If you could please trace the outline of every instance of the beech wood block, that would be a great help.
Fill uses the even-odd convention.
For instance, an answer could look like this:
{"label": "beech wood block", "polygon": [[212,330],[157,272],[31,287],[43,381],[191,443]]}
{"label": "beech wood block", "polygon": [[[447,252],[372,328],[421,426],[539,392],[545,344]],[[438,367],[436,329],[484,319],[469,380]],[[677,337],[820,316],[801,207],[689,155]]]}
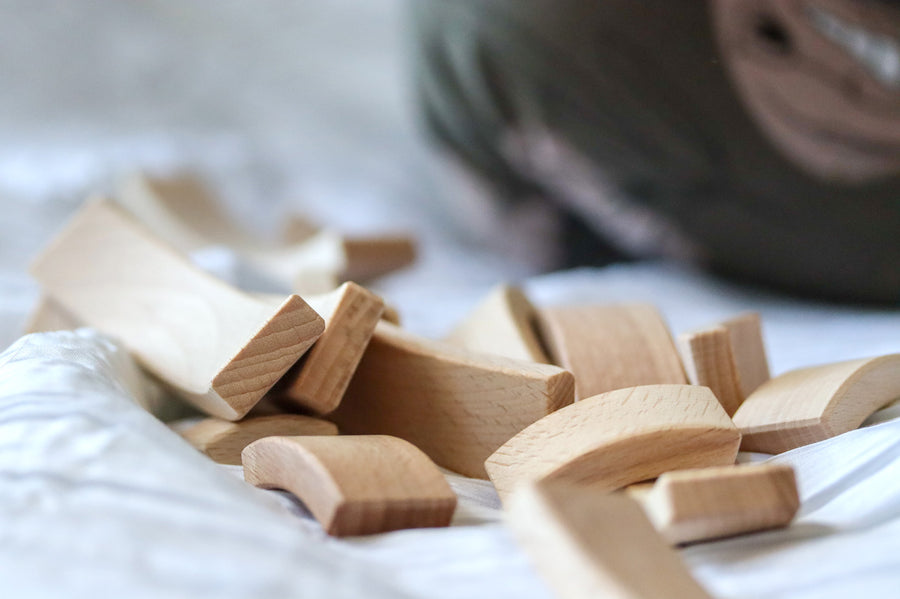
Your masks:
{"label": "beech wood block", "polygon": [[339,431],[334,424],[325,420],[294,414],[282,414],[256,417],[249,417],[236,423],[217,418],[206,418],[182,432],[181,436],[197,449],[205,454],[217,463],[233,465],[241,465],[241,451],[249,444],[262,438],[273,436],[314,436],[337,435]]}
{"label": "beech wood block", "polygon": [[415,444],[440,466],[470,477],[485,478],[484,460],[512,436],[536,420],[573,401],[573,380],[571,374],[555,366],[524,362],[472,352],[441,342],[422,338],[383,321],[378,325],[340,406],[330,416],[346,434],[388,434],[403,438]]}
{"label": "beech wood block", "polygon": [[694,579],[674,549],[658,534],[637,502],[622,493],[606,494],[595,489],[558,482],[547,481],[539,484],[527,484],[517,490],[510,499],[507,514],[508,524],[535,567],[559,599],[697,599],[710,597]]}
{"label": "beech wood block", "polygon": [[763,341],[760,314],[753,312],[748,312],[725,321],[721,324],[729,331],[741,397],[746,398],[761,385],[770,379],[770,373],[767,356]]}
{"label": "beech wood block", "polygon": [[884,356],[854,360],[795,370],[785,373],[770,380],[749,396],[734,415],[734,421],[743,434],[742,450],[770,453],[778,453],[823,440],[855,429],[874,412],[900,397],[900,354],[889,354]]}
{"label": "beech wood block", "polygon": [[251,409],[277,380],[303,355],[324,330],[324,322],[300,296],[290,295],[277,307],[243,294],[188,263],[181,255],[151,235],[115,205],[103,200],[87,203],[62,232],[35,261],[31,270],[46,292],[77,319],[121,341],[147,370],[204,412],[230,420],[239,419]]}
{"label": "beech wood block", "polygon": [[24,329],[25,334],[33,333],[72,330],[84,326],[77,317],[66,309],[52,298],[41,294],[26,322]]}
{"label": "beech wood block", "polygon": [[662,536],[672,544],[684,544],[787,526],[798,511],[800,503],[793,468],[787,465],[764,463],[699,469],[682,470],[664,473],[640,500],[648,516]]}
{"label": "beech wood block", "polygon": [[740,387],[733,349],[731,334],[725,326],[714,326],[707,328],[685,333],[678,336],[677,342],[687,374],[690,383],[710,388],[728,414],[733,415],[744,399]]}
{"label": "beech wood block", "polygon": [[526,361],[550,363],[533,329],[537,313],[525,295],[518,288],[505,285],[498,285],[487,296],[447,337],[447,341],[470,350]]}
{"label": "beech wood block", "polygon": [[509,440],[486,460],[485,468],[502,499],[518,484],[534,480],[561,480],[588,485],[607,491],[652,478],[670,470],[733,464],[740,444],[740,434],[709,388],[687,385],[650,385],[618,390],[584,399],[542,418]]}
{"label": "beech wood block", "polygon": [[308,296],[307,301],[325,320],[325,330],[308,353],[289,370],[274,390],[279,398],[318,414],[325,414],[334,410],[339,404],[360,361],[384,309],[384,303],[381,298],[355,283],[348,282],[333,292],[322,296]]}
{"label": "beech wood block", "polygon": [[653,305],[637,304],[599,305],[565,306],[538,309],[538,325],[541,337],[547,345],[552,361],[573,373],[576,381],[576,400],[617,389],[650,384],[685,384],[687,380],[677,351],[668,328],[657,309]]}
{"label": "beech wood block", "polygon": [[439,469],[423,453],[410,443],[394,437],[374,435],[368,436],[297,437],[268,437],[255,442],[245,448],[242,456],[246,481],[258,487],[288,490],[301,499],[328,534],[336,536],[363,535],[408,528],[448,526],[455,509],[457,498]]}

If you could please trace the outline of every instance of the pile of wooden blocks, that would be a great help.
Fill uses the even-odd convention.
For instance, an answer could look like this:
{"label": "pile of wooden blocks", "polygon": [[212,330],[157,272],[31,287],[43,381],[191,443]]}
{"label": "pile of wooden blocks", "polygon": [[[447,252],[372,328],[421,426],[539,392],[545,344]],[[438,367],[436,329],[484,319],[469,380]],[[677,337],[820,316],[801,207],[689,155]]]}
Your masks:
{"label": "pile of wooden blocks", "polygon": [[[90,200],[34,263],[33,272],[46,294],[30,326],[35,332],[88,325],[117,338],[152,376],[209,417],[182,433],[185,439],[217,462],[243,465],[246,480],[259,487],[287,489],[301,499],[330,535],[354,535],[450,524],[457,500],[438,466],[469,477],[490,478],[502,500],[510,526],[560,597],[707,597],[671,547],[788,525],[800,506],[792,468],[774,463],[735,465],[738,449],[775,454],[849,431],[900,394],[900,354],[802,369],[770,379],[758,314],[748,314],[673,338],[657,308],[644,304],[536,307],[515,287],[499,286],[444,340],[426,339],[404,330],[381,298],[358,283],[411,262],[415,248],[407,237],[352,239],[295,220],[278,246],[249,238],[219,212],[217,204],[195,180],[136,178],[120,189],[115,200]],[[279,297],[252,295],[231,287],[193,266],[183,253],[213,243],[227,244],[267,274],[289,284],[300,293]]]}

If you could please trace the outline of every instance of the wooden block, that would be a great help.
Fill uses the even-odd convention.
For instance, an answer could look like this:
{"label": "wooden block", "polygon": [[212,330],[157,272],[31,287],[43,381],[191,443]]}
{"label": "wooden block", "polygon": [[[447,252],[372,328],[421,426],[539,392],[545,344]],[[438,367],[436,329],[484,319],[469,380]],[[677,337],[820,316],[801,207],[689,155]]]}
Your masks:
{"label": "wooden block", "polygon": [[662,536],[672,544],[684,544],[787,526],[798,510],[800,505],[794,472],[789,465],[757,464],[686,470],[664,473],[640,500],[648,516]]}
{"label": "wooden block", "polygon": [[589,485],[608,491],[651,478],[675,469],[734,464],[741,436],[709,388],[688,385],[652,385],[619,390],[584,399],[542,418],[512,438],[487,459],[484,466],[502,499],[518,484],[534,480],[562,480]]}
{"label": "wooden block", "polygon": [[77,317],[51,298],[45,295],[41,295],[26,322],[24,329],[25,334],[69,330],[73,330],[85,325]]}
{"label": "wooden block", "polygon": [[241,465],[241,452],[249,444],[262,438],[274,436],[314,436],[337,435],[339,430],[332,422],[306,416],[291,414],[282,414],[247,418],[239,422],[232,422],[217,418],[206,418],[179,434],[192,445],[218,463],[233,465]]}
{"label": "wooden block", "polygon": [[528,484],[515,491],[509,502],[507,522],[534,565],[559,599],[697,599],[710,597],[694,579],[676,552],[661,538],[636,502],[623,493],[608,494],[589,488],[557,482]]}
{"label": "wooden block", "polygon": [[687,380],[668,328],[655,306],[641,304],[621,305],[594,305],[542,308],[538,310],[538,326],[541,337],[547,345],[552,361],[573,373],[576,381],[576,400],[613,390],[641,385],[662,384],[685,384]]}
{"label": "wooden block", "polygon": [[447,342],[474,351],[506,357],[519,360],[546,363],[550,362],[543,349],[534,330],[536,312],[525,295],[518,288],[505,285],[498,285],[487,296],[447,337]]}
{"label": "wooden block", "polygon": [[339,404],[360,361],[384,309],[384,303],[381,298],[351,281],[326,296],[308,296],[307,301],[325,320],[325,330],[308,353],[290,369],[273,391],[281,399],[318,414],[325,414],[334,410]]}
{"label": "wooden block", "polygon": [[742,450],[770,453],[779,453],[829,438],[857,428],[867,417],[900,396],[900,354],[890,354],[881,357],[853,360],[790,371],[768,381],[751,394],[734,415],[734,421],[743,434]]}
{"label": "wooden block", "polygon": [[355,434],[389,434],[411,441],[441,466],[467,476],[485,478],[484,460],[512,436],[535,421],[573,400],[573,380],[571,374],[557,367],[474,353],[445,343],[421,338],[383,321],[378,325],[340,406],[329,418],[335,421],[343,432]]}
{"label": "wooden block", "polygon": [[678,336],[677,342],[690,384],[706,386],[713,392],[729,416],[733,415],[743,401],[733,350],[732,340],[728,329],[723,326],[715,326],[684,333]]}
{"label": "wooden block", "polygon": [[343,243],[343,250],[346,257],[346,266],[341,275],[347,280],[366,281],[372,280],[410,265],[415,261],[417,253],[415,241],[410,236],[393,234],[378,236],[344,236]]}
{"label": "wooden block", "polygon": [[48,294],[81,321],[119,339],[148,371],[204,412],[230,420],[239,419],[251,409],[276,381],[302,356],[324,330],[324,321],[297,295],[288,296],[277,308],[241,293],[188,263],[183,257],[147,232],[114,204],[95,200],[85,206],[33,264],[32,272]]}
{"label": "wooden block", "polygon": [[746,398],[761,385],[770,379],[770,374],[767,356],[762,337],[762,331],[759,313],[749,312],[723,322],[722,324],[730,334],[733,353],[741,396]]}
{"label": "wooden block", "polygon": [[398,438],[376,435],[372,436],[305,437],[267,437],[251,444],[243,450],[244,475],[247,482],[259,487],[283,489],[291,492],[303,501],[328,534],[336,536],[363,535],[408,528],[448,526],[454,512],[457,498],[439,469],[416,447]]}

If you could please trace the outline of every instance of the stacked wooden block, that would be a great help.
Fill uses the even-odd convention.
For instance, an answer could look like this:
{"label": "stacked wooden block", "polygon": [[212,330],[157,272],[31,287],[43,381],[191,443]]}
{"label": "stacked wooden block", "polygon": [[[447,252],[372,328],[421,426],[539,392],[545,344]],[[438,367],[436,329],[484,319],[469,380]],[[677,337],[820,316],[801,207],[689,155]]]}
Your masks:
{"label": "stacked wooden block", "polygon": [[[243,464],[246,480],[259,487],[287,489],[302,499],[329,534],[352,535],[450,523],[457,499],[437,467],[492,481],[507,509],[509,522],[538,567],[562,596],[705,597],[671,546],[788,525],[800,505],[792,469],[778,464],[734,465],[739,448],[773,454],[852,430],[875,410],[900,395],[900,356],[885,356],[790,372],[770,380],[758,315],[748,314],[673,338],[659,312],[651,305],[584,305],[535,308],[518,288],[499,285],[445,340],[426,339],[404,330],[379,296],[349,278],[375,276],[410,261],[413,244],[401,238],[350,240],[296,222],[280,247],[254,243],[218,213],[215,202],[193,180],[159,181],[138,177],[122,189],[116,201],[91,200],[34,263],[33,272],[47,294],[32,323],[34,331],[88,324],[120,340],[151,375],[209,417],[182,433],[190,443],[220,463]],[[211,243],[228,243],[268,273],[303,292],[280,297],[249,295],[193,267],[182,253]]]}

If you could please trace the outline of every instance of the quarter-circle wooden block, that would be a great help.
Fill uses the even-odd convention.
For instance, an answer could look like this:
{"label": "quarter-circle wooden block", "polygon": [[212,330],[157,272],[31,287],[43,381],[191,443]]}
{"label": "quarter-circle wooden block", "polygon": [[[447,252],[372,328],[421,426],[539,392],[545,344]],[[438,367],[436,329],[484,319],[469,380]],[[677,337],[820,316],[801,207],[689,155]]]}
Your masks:
{"label": "quarter-circle wooden block", "polygon": [[421,449],[440,466],[470,477],[485,478],[484,460],[511,437],[530,424],[573,400],[573,380],[571,374],[555,366],[520,361],[468,351],[446,343],[423,338],[383,321],[378,325],[339,408],[329,416],[345,434],[388,434],[406,439]]}
{"label": "quarter-circle wooden block", "polygon": [[338,435],[337,426],[328,421],[301,415],[289,414],[282,414],[246,418],[238,423],[216,418],[206,418],[180,433],[183,438],[214,461],[222,464],[241,465],[241,452],[249,444],[262,438],[273,436],[315,436]]}
{"label": "quarter-circle wooden block", "polygon": [[683,367],[668,327],[657,309],[649,304],[623,304],[619,305],[580,305],[539,308],[537,320],[541,338],[548,348],[552,362],[572,372],[576,381],[576,400],[617,389],[643,385],[662,384],[683,384],[687,382]]}
{"label": "quarter-circle wooden block", "polygon": [[880,408],[900,397],[900,354],[891,354],[879,357],[853,360],[790,371],[768,381],[749,396],[734,415],[734,422],[741,430],[743,435],[742,450],[769,453],[778,453],[830,438],[857,428],[865,419]]}
{"label": "quarter-circle wooden block", "polygon": [[448,526],[458,500],[440,470],[420,451],[410,443],[394,437],[375,435],[371,436],[298,437],[268,437],[257,441],[244,448],[242,456],[246,481],[258,487],[284,489],[301,499],[328,534],[336,536],[363,535],[407,528]]}
{"label": "quarter-circle wooden block", "polygon": [[517,484],[535,480],[562,480],[589,485],[604,490],[611,490],[655,477],[669,470],[733,464],[740,444],[740,434],[709,388],[687,385],[651,385],[618,390],[584,399],[542,418],[509,440],[486,460],[485,467],[501,498],[509,494]]}
{"label": "quarter-circle wooden block", "polygon": [[145,368],[182,397],[209,414],[232,420],[242,418],[319,337],[325,327],[322,318],[296,294],[286,297],[277,305],[260,301],[229,286],[190,264],[184,257],[153,236],[113,203],[100,200],[87,203],[33,264],[31,269],[46,293],[80,321],[120,340]]}

